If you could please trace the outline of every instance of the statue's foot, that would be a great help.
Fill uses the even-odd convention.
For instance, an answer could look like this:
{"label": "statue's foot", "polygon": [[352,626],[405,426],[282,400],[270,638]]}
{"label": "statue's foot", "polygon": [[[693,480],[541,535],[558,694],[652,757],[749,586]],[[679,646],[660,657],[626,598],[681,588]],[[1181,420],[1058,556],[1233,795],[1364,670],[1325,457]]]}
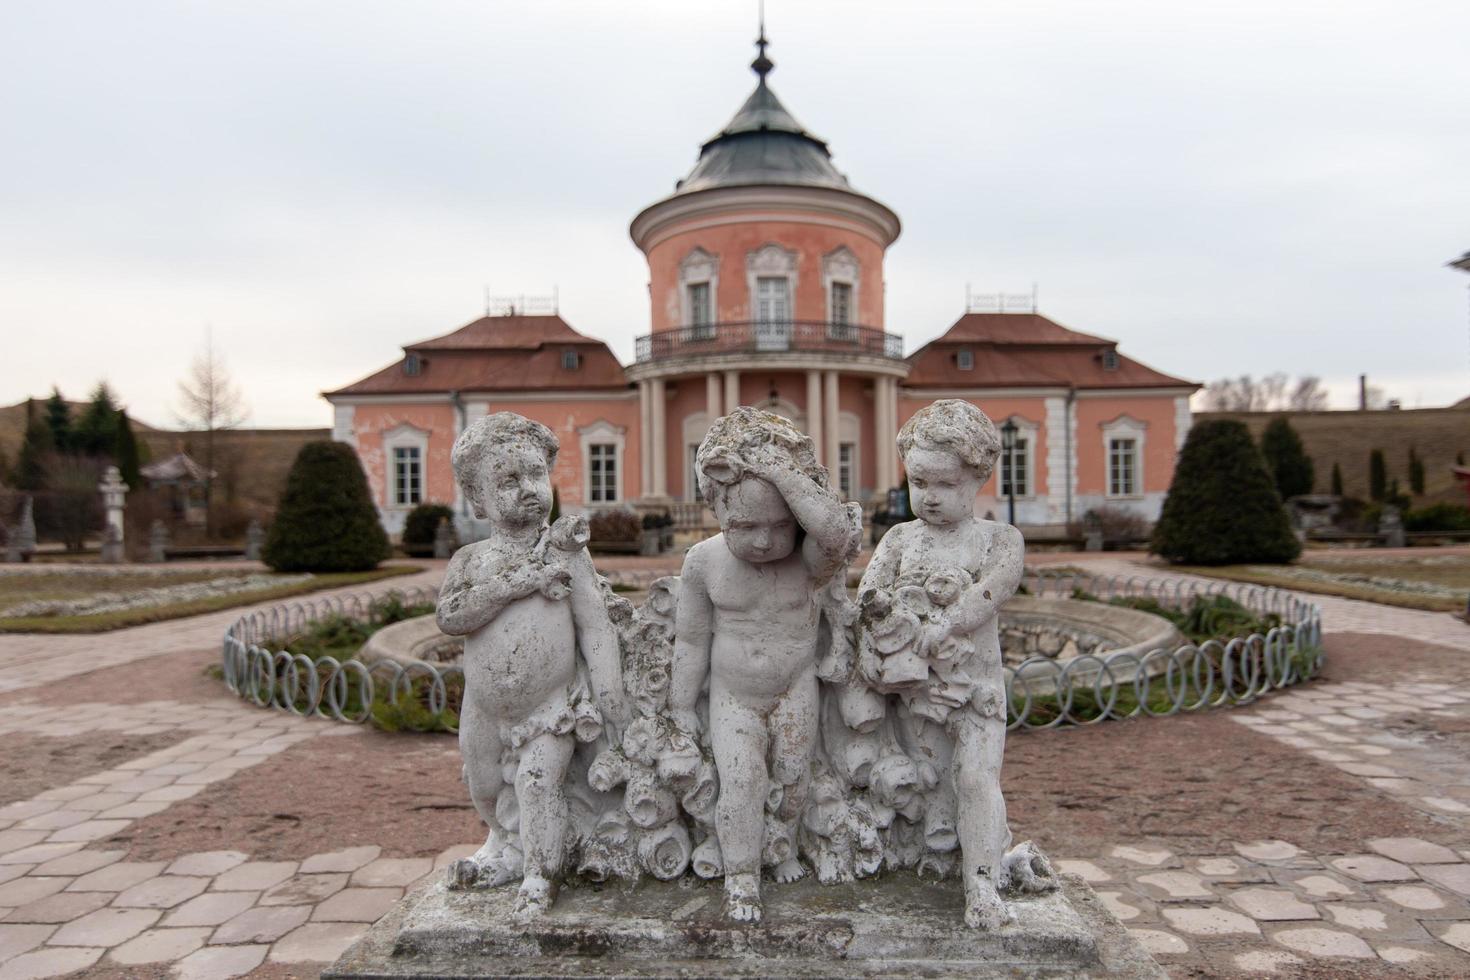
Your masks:
{"label": "statue's foot", "polygon": [[447,869],[447,887],[453,890],[485,889],[499,887],[509,883],[521,875],[523,861],[519,850],[509,845],[501,845],[491,852],[489,843],[470,857],[453,862]]}
{"label": "statue's foot", "polygon": [[773,871],[773,876],[778,883],[789,883],[798,881],[807,876],[808,871],[797,858],[792,857],[778,864]]}
{"label": "statue's foot", "polygon": [[1015,920],[1014,916],[1004,902],[991,882],[985,879],[970,882],[966,890],[966,899],[965,922],[968,927],[988,931],[995,931]]}
{"label": "statue's foot", "polygon": [[759,922],[762,916],[762,909],[759,893],[759,877],[756,873],[727,876],[725,910],[728,917],[737,922]]}
{"label": "statue's foot", "polygon": [[1060,883],[1046,855],[1029,840],[1007,851],[1002,861],[1007,887],[1011,893],[1036,894],[1057,890]]}
{"label": "statue's foot", "polygon": [[528,874],[521,884],[513,910],[514,915],[523,920],[540,916],[549,910],[554,899],[556,891],[554,883],[540,875]]}

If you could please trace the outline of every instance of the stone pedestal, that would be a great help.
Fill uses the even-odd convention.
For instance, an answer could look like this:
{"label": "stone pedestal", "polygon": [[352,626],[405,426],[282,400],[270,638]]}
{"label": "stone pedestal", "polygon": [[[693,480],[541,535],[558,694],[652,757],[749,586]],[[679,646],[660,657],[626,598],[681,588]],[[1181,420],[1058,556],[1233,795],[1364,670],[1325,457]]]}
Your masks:
{"label": "stone pedestal", "polygon": [[1014,900],[1017,922],[993,934],[966,929],[959,882],[927,882],[901,872],[847,885],[825,886],[808,880],[791,885],[766,885],[764,921],[754,926],[735,925],[722,915],[722,885],[690,878],[668,883],[646,881],[631,889],[616,885],[565,887],[550,913],[525,925],[513,918],[514,887],[478,892],[451,892],[437,879],[411,894],[322,976],[335,978],[470,977],[887,977],[1107,977],[1163,979],[1167,975],[1128,935],[1081,879],[1065,875],[1061,892]]}

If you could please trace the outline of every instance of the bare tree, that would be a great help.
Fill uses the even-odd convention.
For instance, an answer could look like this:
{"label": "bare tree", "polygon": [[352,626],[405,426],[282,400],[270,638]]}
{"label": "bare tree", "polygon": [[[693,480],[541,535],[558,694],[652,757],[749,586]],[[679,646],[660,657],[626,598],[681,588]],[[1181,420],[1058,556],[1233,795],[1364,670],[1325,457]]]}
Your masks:
{"label": "bare tree", "polygon": [[216,462],[216,432],[234,428],[245,420],[247,413],[240,393],[228,375],[223,360],[214,349],[211,334],[207,331],[205,348],[192,362],[188,377],[179,383],[181,408],[176,416],[185,428],[203,433],[206,479],[205,497],[207,530],[212,530],[211,501]]}
{"label": "bare tree", "polygon": [[1327,394],[1320,387],[1320,378],[1303,376],[1292,387],[1288,375],[1281,371],[1257,379],[1250,375],[1243,375],[1234,379],[1226,378],[1210,383],[1203,394],[1206,411],[1237,412],[1254,412],[1292,410],[1318,410],[1327,408]]}

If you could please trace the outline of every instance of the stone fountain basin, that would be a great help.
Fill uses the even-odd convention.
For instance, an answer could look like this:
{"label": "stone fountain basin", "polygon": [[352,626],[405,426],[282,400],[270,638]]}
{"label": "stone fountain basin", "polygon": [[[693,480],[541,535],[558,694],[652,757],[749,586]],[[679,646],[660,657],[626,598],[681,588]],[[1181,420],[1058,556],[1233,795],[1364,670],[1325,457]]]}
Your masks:
{"label": "stone fountain basin", "polygon": [[[1087,658],[1072,667],[1069,673],[1072,688],[1092,688],[1101,680],[1101,688],[1133,682],[1144,657],[1157,649],[1172,653],[1189,641],[1168,619],[1141,610],[1084,600],[1016,596],[1001,610],[1000,627],[1005,662],[1016,672],[1012,688],[1017,698],[1055,694],[1060,667],[1078,658],[1131,656],[1137,660],[1114,671],[1111,681],[1098,662]],[[1146,665],[1149,678],[1167,670],[1166,658],[1156,658]]]}

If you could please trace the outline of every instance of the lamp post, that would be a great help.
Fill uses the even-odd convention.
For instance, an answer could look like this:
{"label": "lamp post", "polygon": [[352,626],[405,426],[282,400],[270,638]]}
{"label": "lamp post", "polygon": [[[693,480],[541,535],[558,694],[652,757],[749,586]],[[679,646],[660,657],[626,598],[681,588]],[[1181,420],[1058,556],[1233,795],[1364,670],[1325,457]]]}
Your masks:
{"label": "lamp post", "polygon": [[1006,493],[1008,500],[1009,522],[1013,527],[1016,523],[1015,506],[1015,476],[1014,457],[1018,428],[1012,419],[1008,419],[1001,427],[1002,443],[1002,448],[1005,454],[1005,466],[1003,472],[1006,485]]}

